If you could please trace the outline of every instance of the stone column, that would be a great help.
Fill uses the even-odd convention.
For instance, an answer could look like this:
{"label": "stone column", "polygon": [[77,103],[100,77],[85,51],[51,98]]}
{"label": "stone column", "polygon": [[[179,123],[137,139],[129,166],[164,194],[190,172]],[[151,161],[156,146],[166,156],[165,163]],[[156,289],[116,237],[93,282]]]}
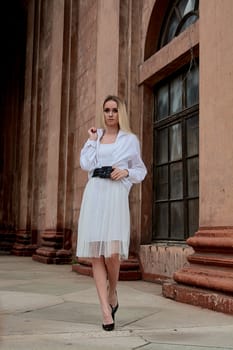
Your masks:
{"label": "stone column", "polygon": [[50,49],[49,76],[47,96],[48,111],[46,112],[48,117],[47,136],[48,143],[47,156],[46,183],[45,218],[45,229],[41,234],[41,246],[37,249],[33,259],[45,263],[66,263],[71,261],[71,251],[68,249],[64,249],[64,243],[71,240],[70,235],[70,231],[64,227],[64,218],[59,217],[59,207],[63,205],[63,201],[59,204],[59,185],[62,191],[60,182],[65,183],[65,175],[63,178],[63,173],[65,164],[61,159],[63,155],[61,151],[61,144],[65,142],[66,138],[63,133],[66,135],[67,129],[67,125],[63,122],[66,115],[62,105],[63,71],[63,59],[65,4],[65,0],[53,0],[51,4],[51,18]]}
{"label": "stone column", "polygon": [[[97,37],[96,70],[96,116],[98,116],[101,111],[101,105],[105,97],[109,94],[118,94],[118,72],[119,50],[119,0],[98,0],[97,11]],[[108,25],[110,21],[112,25]]]}
{"label": "stone column", "polygon": [[187,243],[196,251],[188,259],[190,266],[176,272],[173,277],[177,284],[165,284],[163,289],[164,295],[182,302],[186,302],[219,311],[233,314],[233,300],[231,296],[233,292],[233,202],[233,140],[232,136],[233,124],[233,99],[232,84],[233,68],[232,64],[233,48],[232,25],[233,4],[232,0],[224,0],[220,2],[218,0],[206,1],[201,0],[200,5],[200,212],[199,229],[195,236],[188,239]]}
{"label": "stone column", "polygon": [[[23,112],[20,129],[20,170],[19,203],[19,218],[18,227],[16,233],[16,240],[11,253],[15,255],[30,256],[36,251],[36,242],[37,238],[35,232],[31,232],[30,215],[30,206],[29,191],[31,191],[29,183],[29,179],[31,175],[30,168],[30,150],[32,115],[32,77],[34,73],[34,84],[36,84],[37,79],[37,75],[33,67],[33,63],[37,60],[37,52],[36,48],[38,44],[37,36],[38,34],[38,29],[35,33],[35,0],[28,2],[27,27],[26,66],[25,78],[24,101]],[[38,2],[37,7],[40,7],[40,2]]]}

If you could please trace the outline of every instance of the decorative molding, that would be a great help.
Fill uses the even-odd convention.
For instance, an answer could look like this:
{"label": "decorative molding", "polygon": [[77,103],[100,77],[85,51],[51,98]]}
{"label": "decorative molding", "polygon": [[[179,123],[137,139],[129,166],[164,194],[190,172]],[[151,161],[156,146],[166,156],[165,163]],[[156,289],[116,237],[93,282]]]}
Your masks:
{"label": "decorative molding", "polygon": [[[201,227],[194,237],[190,237],[187,242],[194,250],[194,254],[188,256],[189,266],[175,272],[173,276],[174,281],[163,286],[163,295],[178,301],[189,303],[193,305],[197,305],[219,311],[233,314],[233,298],[230,296],[233,292],[233,227],[219,227],[207,228]],[[213,298],[216,299],[213,304]]]}

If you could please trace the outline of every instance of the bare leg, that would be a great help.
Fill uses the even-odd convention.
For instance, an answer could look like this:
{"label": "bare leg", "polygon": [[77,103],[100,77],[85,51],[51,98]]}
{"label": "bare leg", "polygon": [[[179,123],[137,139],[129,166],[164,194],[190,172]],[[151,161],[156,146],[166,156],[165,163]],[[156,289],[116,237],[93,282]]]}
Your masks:
{"label": "bare leg", "polygon": [[92,265],[93,275],[98,295],[100,302],[101,309],[103,317],[103,324],[109,324],[113,323],[113,320],[111,314],[111,308],[109,304],[108,298],[107,279],[107,272],[104,258],[102,256],[99,258],[93,258],[92,261]]}
{"label": "bare leg", "polygon": [[105,262],[107,271],[107,274],[109,282],[109,304],[110,304],[114,307],[116,306],[117,302],[117,294],[116,296],[117,285],[119,277],[120,263],[119,254],[114,254],[109,258],[105,258]]}

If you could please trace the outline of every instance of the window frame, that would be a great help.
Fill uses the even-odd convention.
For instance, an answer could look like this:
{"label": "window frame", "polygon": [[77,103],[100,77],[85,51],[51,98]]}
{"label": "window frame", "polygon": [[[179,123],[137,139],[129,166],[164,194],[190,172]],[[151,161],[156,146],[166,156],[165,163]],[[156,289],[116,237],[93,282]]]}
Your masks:
{"label": "window frame", "polygon": [[[182,88],[182,110],[159,120],[156,120],[156,107],[154,107],[153,120],[153,152],[154,156],[153,167],[153,205],[152,212],[153,210],[152,219],[152,241],[173,241],[182,242],[195,233],[189,231],[190,222],[189,221],[189,204],[190,200],[199,200],[199,194],[194,196],[188,195],[188,159],[198,158],[198,172],[199,170],[199,149],[195,155],[188,156],[187,143],[187,129],[186,124],[188,119],[197,116],[198,123],[199,125],[199,102],[190,107],[185,107],[186,103],[186,86]],[[170,199],[170,165],[178,162],[182,162],[182,174],[183,178],[182,183],[183,194],[181,199]],[[171,161],[169,158],[169,128],[177,123],[181,123],[182,158],[180,159]],[[183,224],[184,230],[182,238],[171,237],[171,203],[180,201],[183,203]],[[167,237],[159,237],[156,233],[157,211],[157,203],[168,203],[168,232]],[[160,200],[156,198],[156,193],[157,189],[156,186],[158,178],[157,177],[157,169],[163,165],[168,165],[168,196],[167,200]],[[157,164],[157,156],[156,152],[157,138],[158,131],[166,128],[168,129],[167,138],[168,136],[168,157],[167,162],[161,164]],[[170,100],[170,85],[173,80],[180,75],[183,75],[183,82],[189,71],[189,69],[186,65],[183,69],[168,77],[153,88],[155,100],[159,89],[165,84],[169,84],[169,102]],[[155,101],[153,106],[156,106]],[[170,105],[169,107],[169,113],[170,111]],[[197,229],[198,227],[198,221],[197,224]]]}

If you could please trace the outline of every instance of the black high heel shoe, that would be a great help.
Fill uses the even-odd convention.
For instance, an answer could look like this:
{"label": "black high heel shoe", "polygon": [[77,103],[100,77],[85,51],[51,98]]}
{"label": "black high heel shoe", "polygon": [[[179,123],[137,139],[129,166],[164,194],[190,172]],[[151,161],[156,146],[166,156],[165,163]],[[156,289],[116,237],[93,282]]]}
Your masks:
{"label": "black high heel shoe", "polygon": [[115,318],[115,313],[117,312],[119,305],[117,301],[117,305],[114,307],[111,305],[110,305],[112,309],[112,313],[111,314],[114,322]]}
{"label": "black high heel shoe", "polygon": [[[113,321],[115,321],[115,313],[117,312],[119,305],[118,301],[117,299],[117,303],[115,307],[114,307],[110,304],[112,311],[111,315],[112,314]],[[116,297],[117,295],[117,291],[115,291]]]}
{"label": "black high heel shoe", "polygon": [[110,324],[102,324],[103,329],[106,331],[110,331],[114,330],[115,324],[114,322]]}

